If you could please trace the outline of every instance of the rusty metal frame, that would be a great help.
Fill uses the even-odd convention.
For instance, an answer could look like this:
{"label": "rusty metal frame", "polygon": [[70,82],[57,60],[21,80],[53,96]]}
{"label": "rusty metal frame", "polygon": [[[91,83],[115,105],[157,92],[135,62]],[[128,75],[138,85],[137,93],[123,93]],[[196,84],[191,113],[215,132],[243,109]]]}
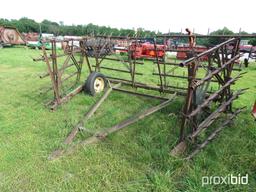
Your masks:
{"label": "rusty metal frame", "polygon": [[[64,154],[73,152],[78,146],[79,145],[85,145],[95,143],[106,138],[109,134],[116,132],[142,119],[168,106],[173,100],[176,96],[174,93],[171,97],[163,99],[164,98],[154,98],[157,99],[163,100],[161,103],[156,106],[150,108],[145,110],[146,111],[139,112],[133,116],[109,128],[105,128],[97,132],[94,132],[86,128],[85,127],[86,122],[90,118],[107,98],[113,90],[123,91],[122,90],[118,88],[122,85],[119,83],[109,87],[105,92],[101,98],[90,108],[88,112],[86,112],[81,120],[74,126],[72,130],[66,138],[63,143],[64,145],[69,146],[65,149],[66,148],[60,148],[54,151],[48,158],[50,160],[54,160],[60,157]],[[82,141],[81,141],[77,144],[72,144],[72,143],[79,131],[86,132],[90,134],[91,136]],[[142,94],[138,96],[146,96]]]}
{"label": "rusty metal frame", "polygon": [[[42,50],[43,54],[41,58],[37,59],[34,59],[34,61],[45,61],[47,68],[47,72],[40,75],[40,78],[50,77],[52,85],[44,89],[43,89],[41,93],[46,93],[52,90],[54,97],[51,101],[47,103],[52,110],[56,109],[58,106],[66,102],[70,99],[77,94],[82,91],[83,87],[82,85],[78,85],[80,78],[82,70],[82,66],[84,61],[84,57],[80,55],[79,62],[75,57],[76,53],[80,54],[80,49],[74,46],[74,40],[68,40],[64,41],[66,46],[63,54],[57,54],[56,42],[59,42],[55,40],[51,40],[51,46],[50,55],[46,50],[45,46],[42,46]],[[74,85],[77,85],[74,89],[68,93],[64,93],[61,88],[63,83],[74,77],[76,77]],[[65,70],[72,67],[76,69],[75,73],[70,74],[66,77],[63,76]],[[59,63],[58,60],[61,58],[65,58],[63,63]]]}
{"label": "rusty metal frame", "polygon": [[[224,39],[224,42],[203,52],[198,52],[192,47],[187,52],[191,57],[179,63],[160,61],[158,57],[158,50],[156,44],[156,38],[163,39],[175,37],[185,38],[192,37],[187,35],[170,36],[158,36],[154,38],[154,49],[156,56],[155,60],[152,60],[153,65],[157,65],[157,73],[154,72],[151,74],[159,77],[159,84],[153,85],[136,81],[136,75],[144,75],[137,71],[136,65],[144,65],[144,61],[139,61],[132,57],[133,53],[136,49],[138,37],[120,37],[100,36],[85,38],[80,41],[80,49],[77,51],[86,62],[89,72],[105,70],[115,71],[119,73],[130,73],[130,80],[106,75],[106,78],[112,83],[121,83],[132,87],[153,90],[162,93],[174,93],[185,97],[185,103],[182,110],[182,114],[179,141],[171,152],[172,156],[182,153],[187,150],[188,146],[194,150],[186,159],[190,159],[202,149],[227,125],[244,109],[242,108],[234,110],[232,106],[233,101],[243,94],[246,89],[242,89],[235,92],[230,88],[238,79],[242,77],[243,72],[232,78],[232,72],[235,71],[234,65],[240,56],[239,50],[240,36],[213,36]],[[43,59],[46,63],[48,67],[48,72],[52,81],[55,100],[54,106],[59,105],[82,90],[82,85],[64,97],[59,96],[60,79],[61,73],[57,69],[56,52],[52,49],[52,56],[48,57],[46,51],[43,49],[44,54]],[[70,145],[72,141],[82,125],[96,110],[109,94],[113,90],[140,96],[144,96],[155,99],[166,100],[166,97],[146,94],[119,88],[115,86],[110,88],[89,112],[85,114],[84,119],[80,121],[67,138],[64,143]],[[113,53],[112,40],[118,38],[136,41],[134,50],[127,48],[128,58],[123,60],[107,57]],[[201,133],[227,114],[232,114],[215,131],[198,146],[197,138]],[[128,70],[119,69],[111,67],[102,66],[103,60],[117,61],[127,63]],[[187,80],[187,87],[183,87],[167,84],[168,79],[174,78]],[[178,68],[187,68],[187,75],[174,75],[167,71],[167,66],[173,66],[173,69]],[[86,144],[98,141],[101,137],[97,134],[82,143]],[[214,83],[220,88],[213,91],[207,90],[209,83]],[[93,39],[103,43],[91,45],[86,44],[89,39]],[[61,150],[57,150],[52,155],[53,158],[60,156],[65,151]],[[200,77],[198,71],[199,67],[205,69],[205,77]],[[181,50],[167,48],[163,51],[177,52]],[[197,36],[197,38],[207,38],[212,36]],[[202,61],[203,56],[207,56],[207,62]],[[122,124],[112,129],[117,131]],[[71,49],[69,54],[73,55],[74,51]],[[198,95],[203,99],[198,102]],[[69,67],[66,63],[62,68]],[[51,69],[50,60],[54,66]],[[77,68],[80,77],[81,71]],[[95,64],[91,63],[94,58]],[[102,139],[106,137],[103,133]],[[90,54],[91,50],[95,54]],[[53,49],[56,49],[53,43]],[[113,132],[109,130],[108,134]]]}
{"label": "rusty metal frame", "polygon": [[[180,132],[179,144],[171,151],[171,154],[175,155],[185,151],[189,142],[193,147],[193,144],[197,144],[197,138],[199,134],[209,127],[220,117],[222,113],[232,113],[237,116],[241,111],[239,108],[237,113],[233,113],[232,104],[234,100],[238,98],[239,95],[243,94],[246,89],[239,90],[234,93],[231,89],[231,85],[241,77],[242,73],[233,78],[231,76],[235,61],[240,58],[239,48],[240,38],[232,38],[202,53],[198,54],[194,53],[192,57],[185,61],[180,63],[180,66],[187,67],[189,76],[188,81],[188,90],[184,107],[183,108],[183,114]],[[205,95],[205,98],[199,105],[196,101],[198,89],[215,77],[217,80],[219,85],[219,89],[209,95]],[[204,78],[200,80],[196,79],[196,71],[199,64],[199,59],[206,55],[208,56],[208,69],[210,69]],[[219,103],[219,107],[215,109],[213,108],[208,116],[200,120],[199,119],[200,113],[203,112],[204,108],[210,108],[213,101]],[[213,135],[198,148],[187,158],[190,159],[211,140],[215,137],[220,130],[218,129]],[[211,65],[216,62],[217,66]],[[229,123],[223,123],[226,125]]]}

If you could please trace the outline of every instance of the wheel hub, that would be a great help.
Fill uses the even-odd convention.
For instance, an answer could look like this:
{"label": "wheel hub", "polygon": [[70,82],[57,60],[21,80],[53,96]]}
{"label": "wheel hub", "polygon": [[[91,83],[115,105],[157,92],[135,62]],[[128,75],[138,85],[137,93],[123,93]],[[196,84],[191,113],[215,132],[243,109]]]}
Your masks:
{"label": "wheel hub", "polygon": [[96,93],[98,93],[104,90],[105,84],[104,79],[100,77],[97,77],[94,82],[94,89]]}

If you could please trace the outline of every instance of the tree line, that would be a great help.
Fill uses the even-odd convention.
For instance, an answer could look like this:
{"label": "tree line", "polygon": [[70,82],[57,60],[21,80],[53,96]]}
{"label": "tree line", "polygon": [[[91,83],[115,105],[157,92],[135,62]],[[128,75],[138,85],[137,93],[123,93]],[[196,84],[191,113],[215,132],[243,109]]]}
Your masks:
{"label": "tree line", "polygon": [[[40,27],[43,34],[44,33],[49,33],[53,34],[57,36],[62,35],[78,36],[91,35],[104,35],[123,36],[127,36],[127,35],[131,36],[135,35],[135,30],[133,29],[121,29],[113,28],[105,26],[100,26],[90,23],[86,25],[66,25],[65,26],[63,22],[56,23],[58,22],[53,22],[48,20],[44,20],[40,23],[36,22],[35,20],[24,17],[22,19],[16,20],[0,19],[0,25],[16,27],[20,32],[28,33],[29,32],[40,32]],[[141,29],[137,29],[140,31],[140,35],[145,36],[151,36],[156,35],[156,32],[148,30]]]}
{"label": "tree line", "polygon": [[[62,35],[62,36],[67,35],[73,36],[96,35],[102,35],[123,36],[134,36],[136,33],[135,29],[122,29],[112,28],[108,26],[100,26],[90,23],[86,25],[64,25],[64,23],[60,21],[59,23],[47,20],[44,20],[40,23],[36,22],[35,20],[24,17],[18,20],[12,19],[11,20],[0,18],[0,26],[7,26],[16,27],[19,31],[23,33],[36,32],[49,33],[53,34],[57,36]],[[208,38],[206,39],[197,39],[197,44],[209,46],[218,44],[220,40],[216,38]],[[156,35],[160,35],[163,33],[159,32],[147,30],[140,28],[136,32],[142,37],[152,37]],[[231,35],[235,34],[234,32],[225,27],[224,28],[210,33],[210,35]],[[253,39],[248,42],[256,47],[256,39]],[[239,34],[249,34],[246,32],[242,32]],[[172,33],[169,34],[180,34],[178,33]],[[181,42],[184,40],[180,40]]]}

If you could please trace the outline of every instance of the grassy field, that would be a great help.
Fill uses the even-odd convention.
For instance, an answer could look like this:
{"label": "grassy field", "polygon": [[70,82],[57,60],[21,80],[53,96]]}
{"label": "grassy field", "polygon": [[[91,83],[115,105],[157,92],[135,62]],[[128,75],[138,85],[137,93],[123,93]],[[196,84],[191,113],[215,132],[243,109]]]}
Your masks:
{"label": "grassy field", "polygon": [[[80,148],[73,153],[55,161],[46,160],[50,153],[61,145],[61,143],[76,123],[89,108],[99,97],[92,97],[80,94],[54,112],[49,111],[43,104],[46,100],[51,98],[50,95],[39,95],[39,90],[47,84],[47,80],[39,80],[38,75],[46,69],[44,63],[34,63],[30,57],[39,57],[40,51],[26,49],[22,47],[0,49],[0,191],[83,191],[190,191],[256,191],[256,126],[250,114],[251,108],[256,96],[256,63],[251,64],[245,71],[249,72],[234,87],[247,87],[251,88],[240,99],[235,102],[235,106],[247,106],[247,110],[229,127],[225,129],[211,144],[191,161],[185,161],[181,158],[169,157],[169,150],[176,144],[180,122],[179,114],[184,99],[179,98],[167,108],[118,132],[113,134],[100,143]],[[109,127],[139,111],[159,103],[158,102],[143,98],[135,97],[114,91],[88,123],[87,128],[94,130]],[[249,185],[210,185],[202,186],[201,180],[203,176],[227,176],[228,174],[239,175],[249,174]],[[77,140],[83,139],[86,135],[80,135]],[[87,74],[83,74],[83,81]],[[170,113],[174,114],[168,117]]]}

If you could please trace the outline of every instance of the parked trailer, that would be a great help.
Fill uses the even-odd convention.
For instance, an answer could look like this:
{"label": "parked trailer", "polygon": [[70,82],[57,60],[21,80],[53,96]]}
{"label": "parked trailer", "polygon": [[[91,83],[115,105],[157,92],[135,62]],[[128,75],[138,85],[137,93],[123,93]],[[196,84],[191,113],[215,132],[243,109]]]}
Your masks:
{"label": "parked trailer", "polygon": [[19,32],[15,27],[10,27],[0,26],[0,48],[1,48],[5,46],[16,45],[25,44],[25,42],[22,36]]}

